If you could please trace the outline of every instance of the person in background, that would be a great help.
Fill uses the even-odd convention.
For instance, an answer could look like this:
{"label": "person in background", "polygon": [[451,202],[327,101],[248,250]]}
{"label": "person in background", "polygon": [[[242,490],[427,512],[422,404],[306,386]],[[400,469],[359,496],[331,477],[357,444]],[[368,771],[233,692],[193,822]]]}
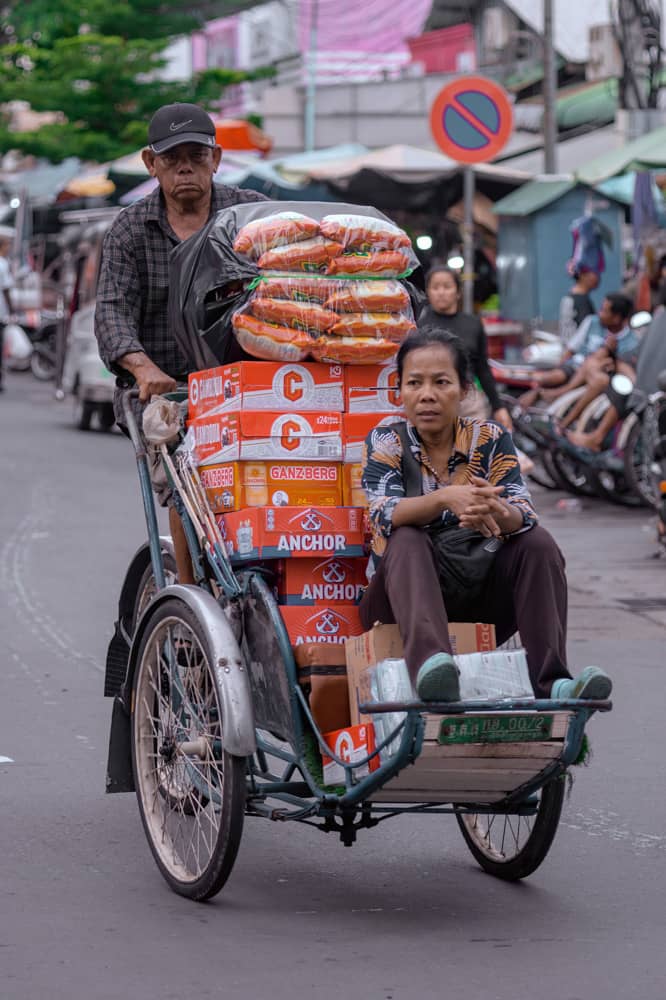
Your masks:
{"label": "person in background", "polygon": [[426,283],[428,302],[418,318],[418,327],[432,326],[449,331],[459,337],[467,353],[471,375],[480,385],[483,393],[472,386],[461,403],[461,416],[472,416],[485,420],[488,416],[488,408],[494,419],[511,431],[512,427],[511,418],[507,409],[502,406],[494,379],[488,364],[487,338],[481,320],[475,315],[460,311],[461,283],[458,273],[448,266],[436,265],[428,273]]}
{"label": "person in background", "polygon": [[4,389],[3,380],[3,363],[4,335],[5,327],[10,319],[12,311],[12,304],[10,291],[14,286],[9,263],[9,254],[11,246],[11,239],[5,235],[0,235],[0,391]]}
{"label": "person in background", "polygon": [[[531,389],[520,398],[519,403],[525,408],[532,406],[540,398],[551,402],[570,390],[596,382],[601,382],[598,392],[602,392],[606,383],[607,369],[618,361],[631,364],[638,347],[638,338],[629,325],[629,319],[632,313],[632,302],[621,293],[611,293],[605,297],[598,315],[591,315],[585,318],[570,341],[557,368],[533,371]],[[570,412],[569,423],[573,419]],[[609,350],[613,357],[609,358]]]}
{"label": "person in background", "polygon": [[596,309],[589,293],[598,287],[600,279],[598,273],[582,265],[573,273],[574,283],[569,291],[561,300],[559,310],[559,335],[563,344],[568,344],[585,318],[596,313]]}

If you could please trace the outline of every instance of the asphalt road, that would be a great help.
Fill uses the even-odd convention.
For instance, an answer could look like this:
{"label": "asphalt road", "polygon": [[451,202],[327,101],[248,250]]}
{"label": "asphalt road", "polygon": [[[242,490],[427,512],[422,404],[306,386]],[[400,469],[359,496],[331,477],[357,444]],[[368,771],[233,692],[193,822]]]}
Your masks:
{"label": "asphalt road", "polygon": [[[571,665],[601,662],[615,678],[614,711],[590,724],[593,755],[589,768],[579,768],[553,849],[541,868],[527,882],[509,886],[483,874],[470,857],[452,817],[402,818],[361,834],[353,849],[312,829],[247,819],[238,862],[225,889],[211,904],[193,904],[172,894],[154,866],[132,795],[105,796],[104,785],[110,703],[102,698],[103,663],[125,566],[144,536],[138,486],[129,444],[118,435],[73,430],[69,403],[59,404],[29,376],[14,375],[0,401],[2,474],[0,480],[0,623],[3,651],[0,679],[0,756],[13,759],[0,765],[0,997],[4,1000],[97,1000],[210,997],[282,1000],[294,996],[375,1000],[452,997],[489,1000],[538,997],[542,1000],[662,1000],[666,993],[666,797],[664,791],[666,564],[655,559],[649,514],[590,502],[580,514],[558,514],[555,495],[538,492],[537,504],[567,555],[571,589]],[[642,611],[628,609],[632,599],[645,599]]]}

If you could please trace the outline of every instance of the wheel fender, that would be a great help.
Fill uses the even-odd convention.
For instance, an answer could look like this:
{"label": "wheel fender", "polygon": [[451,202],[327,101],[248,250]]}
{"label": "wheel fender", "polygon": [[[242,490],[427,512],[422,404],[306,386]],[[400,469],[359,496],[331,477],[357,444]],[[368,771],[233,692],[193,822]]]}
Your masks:
{"label": "wheel fender", "polygon": [[[144,544],[135,554],[128,569],[123,583],[119,600],[119,607],[113,635],[108,646],[105,666],[104,693],[105,697],[112,697],[120,693],[126,678],[129,653],[131,642],[131,633],[135,602],[142,577],[150,562],[150,553],[148,545]],[[163,536],[160,540],[163,552],[173,554],[171,539]]]}
{"label": "wheel fender", "polygon": [[232,755],[243,757],[250,755],[256,750],[256,739],[249,678],[238,643],[227,618],[221,607],[209,593],[197,587],[177,584],[167,587],[151,602],[139,621],[131,648],[126,687],[131,690],[141,642],[156,609],[169,598],[177,597],[186,604],[197,618],[206,634],[213,657],[213,663],[219,687],[224,717],[224,749]]}
{"label": "wheel fender", "polygon": [[630,435],[634,426],[639,422],[639,417],[634,413],[630,413],[622,422],[616,443],[616,447],[623,452],[626,450]]}
{"label": "wheel fender", "polygon": [[[149,544],[145,542],[134,554],[127,570],[120,594],[118,615],[120,620],[126,620],[128,615],[132,616],[140,582],[143,575],[151,560]],[[160,536],[160,542],[161,550],[171,555],[175,559],[172,541],[170,536]]]}

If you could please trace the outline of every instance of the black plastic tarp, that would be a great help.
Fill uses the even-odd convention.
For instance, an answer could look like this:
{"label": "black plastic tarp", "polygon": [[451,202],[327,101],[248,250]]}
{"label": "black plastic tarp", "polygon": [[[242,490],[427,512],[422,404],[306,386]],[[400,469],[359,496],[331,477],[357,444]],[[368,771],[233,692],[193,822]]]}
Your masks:
{"label": "black plastic tarp", "polygon": [[[237,232],[247,223],[264,218],[278,212],[297,211],[319,220],[330,214],[359,214],[391,222],[383,213],[372,207],[335,202],[282,202],[265,201],[243,204],[221,210],[201,231],[180,244],[172,251],[170,259],[169,325],[172,333],[188,360],[193,371],[250,357],[244,353],[235,340],[231,326],[231,315],[246,303],[251,293],[250,286],[260,273],[257,267],[232,249]],[[415,316],[419,314],[423,301],[423,293],[410,282],[403,282],[410,293]]]}

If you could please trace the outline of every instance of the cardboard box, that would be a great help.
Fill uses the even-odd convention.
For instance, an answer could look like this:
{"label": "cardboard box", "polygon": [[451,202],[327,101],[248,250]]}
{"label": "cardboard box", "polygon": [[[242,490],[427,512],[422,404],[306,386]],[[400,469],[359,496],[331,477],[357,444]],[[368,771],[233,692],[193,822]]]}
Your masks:
{"label": "cardboard box", "polygon": [[228,412],[242,409],[259,410],[342,411],[344,407],[344,377],[342,365],[336,364],[279,363],[262,361],[243,361],[190,374],[188,380],[188,410],[191,420],[206,413]]}
{"label": "cardboard box", "polygon": [[345,411],[352,413],[362,413],[375,412],[380,413],[393,412],[400,413],[402,409],[398,386],[397,368],[394,362],[384,365],[349,365],[345,367]]}
{"label": "cardboard box", "polygon": [[319,643],[344,644],[348,638],[361,634],[363,630],[357,606],[348,604],[339,605],[291,606],[282,606],[280,609],[292,646],[298,646],[304,643]]}
{"label": "cardboard box", "polygon": [[371,412],[369,413],[344,413],[343,418],[343,440],[344,444],[343,457],[345,463],[360,463],[363,458],[363,445],[368,434],[376,427],[395,423],[400,419],[400,413],[385,413]]}
{"label": "cardboard box", "polygon": [[[338,758],[352,764],[356,761],[363,760],[376,749],[373,725],[355,725],[344,729],[324,734],[324,741]],[[345,785],[345,771],[343,767],[332,759],[329,755],[322,753],[324,785]],[[378,755],[366,763],[354,769],[354,778],[360,778],[379,768],[380,763]]]}
{"label": "cardboard box", "polygon": [[305,506],[313,504],[320,506],[339,506],[343,504],[342,464],[309,462],[296,463],[264,461],[225,463],[200,466],[199,473],[213,511],[218,513],[271,504],[277,506]]}
{"label": "cardboard box", "polygon": [[[357,703],[370,700],[370,690],[368,670],[383,659],[404,657],[403,646],[397,625],[375,625],[372,629],[347,641],[345,648],[350,696],[350,709],[352,724],[372,720],[370,715],[360,715]],[[491,651],[496,648],[495,626],[491,624],[479,623],[449,623],[449,635],[454,655],[466,653]]]}
{"label": "cardboard box", "polygon": [[367,506],[367,497],[361,481],[363,467],[361,463],[345,463],[342,468],[343,502],[345,505],[356,506]]}
{"label": "cardboard box", "polygon": [[260,559],[281,559],[286,557],[341,556],[348,557],[365,556],[363,510],[353,507],[250,507],[216,517],[231,559],[236,562]]}
{"label": "cardboard box", "polygon": [[345,603],[357,604],[360,600],[363,590],[367,585],[367,558],[341,558],[336,556],[322,559],[309,559],[285,560],[280,569],[278,584],[278,598],[280,603],[288,605],[312,605],[318,603],[334,604]]}
{"label": "cardboard box", "polygon": [[338,412],[312,412],[240,411],[233,413],[206,414],[190,421],[188,426],[193,438],[194,457],[199,464],[215,464],[241,460],[260,461],[273,459],[293,462],[302,460],[327,461],[340,461],[342,457],[342,415]]}

